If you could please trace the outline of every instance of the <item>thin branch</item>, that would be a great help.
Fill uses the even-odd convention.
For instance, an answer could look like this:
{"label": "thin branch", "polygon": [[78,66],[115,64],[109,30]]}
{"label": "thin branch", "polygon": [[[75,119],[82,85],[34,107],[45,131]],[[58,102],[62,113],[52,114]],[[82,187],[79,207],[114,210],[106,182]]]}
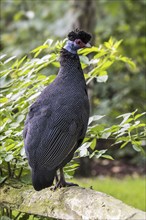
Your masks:
{"label": "thin branch", "polygon": [[11,171],[11,167],[9,162],[7,162],[8,168],[9,177],[11,177],[12,172]]}
{"label": "thin branch", "polygon": [[21,167],[20,170],[19,175],[18,173],[17,179],[19,180],[21,176],[23,171],[23,167]]}
{"label": "thin branch", "polygon": [[15,163],[13,167],[12,174],[11,172],[11,177],[14,177],[15,172],[16,168],[16,165],[18,160],[15,158]]}
{"label": "thin branch", "polygon": [[19,219],[18,218],[21,214],[21,212],[19,212],[14,219],[15,220]]}
{"label": "thin branch", "polygon": [[3,172],[1,167],[0,170],[1,178],[3,176]]}

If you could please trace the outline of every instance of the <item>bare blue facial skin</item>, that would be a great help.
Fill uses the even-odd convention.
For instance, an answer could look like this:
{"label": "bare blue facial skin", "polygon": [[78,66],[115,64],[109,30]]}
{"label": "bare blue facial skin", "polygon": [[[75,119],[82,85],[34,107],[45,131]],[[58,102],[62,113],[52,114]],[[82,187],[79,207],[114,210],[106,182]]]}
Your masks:
{"label": "bare blue facial skin", "polygon": [[71,53],[73,54],[77,54],[77,50],[80,49],[80,46],[76,44],[76,42],[68,40],[66,43],[65,47],[64,45],[64,49],[65,49]]}

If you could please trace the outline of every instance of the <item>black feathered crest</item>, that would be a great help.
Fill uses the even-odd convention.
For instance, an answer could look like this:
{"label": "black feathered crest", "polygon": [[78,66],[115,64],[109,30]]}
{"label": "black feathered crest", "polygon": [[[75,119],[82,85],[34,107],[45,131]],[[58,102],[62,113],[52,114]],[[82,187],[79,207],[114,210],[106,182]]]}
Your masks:
{"label": "black feathered crest", "polygon": [[80,39],[84,42],[82,43],[86,43],[85,44],[89,42],[92,36],[90,36],[92,35],[84,31],[76,29],[75,31],[71,31],[68,35],[68,39],[72,41],[73,41],[77,39]]}

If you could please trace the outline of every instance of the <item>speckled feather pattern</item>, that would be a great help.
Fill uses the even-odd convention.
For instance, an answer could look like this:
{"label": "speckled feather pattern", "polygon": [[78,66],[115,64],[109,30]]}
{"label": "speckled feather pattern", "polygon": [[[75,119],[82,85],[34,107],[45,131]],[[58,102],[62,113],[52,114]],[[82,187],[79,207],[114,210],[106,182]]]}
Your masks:
{"label": "speckled feather pattern", "polygon": [[37,171],[42,171],[46,170],[46,175],[50,176],[49,175],[49,171],[56,170],[64,165],[71,160],[74,152],[81,144],[86,132],[89,115],[89,103],[87,94],[85,81],[81,67],[78,55],[74,55],[70,53],[64,49],[62,49],[60,59],[61,67],[57,76],[53,83],[46,87],[38,98],[30,108],[30,110],[26,120],[24,132],[24,138],[25,148],[29,163],[33,171],[37,176]]}

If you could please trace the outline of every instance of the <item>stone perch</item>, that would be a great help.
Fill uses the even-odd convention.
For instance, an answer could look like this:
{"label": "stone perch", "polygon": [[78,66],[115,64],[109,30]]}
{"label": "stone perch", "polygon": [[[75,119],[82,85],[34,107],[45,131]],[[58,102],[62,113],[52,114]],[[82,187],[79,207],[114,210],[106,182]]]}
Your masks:
{"label": "stone perch", "polygon": [[59,189],[54,192],[50,191],[49,189],[45,189],[41,191],[37,192],[31,187],[26,186],[22,186],[18,188],[15,188],[11,186],[5,186],[0,189],[0,206],[9,208],[13,210],[17,210],[21,212],[38,215],[46,217],[52,217],[57,219],[70,220],[146,220],[146,213],[140,210],[131,207],[125,204],[121,201],[103,193],[94,191],[95,190],[80,188],[82,187],[72,187]]}

